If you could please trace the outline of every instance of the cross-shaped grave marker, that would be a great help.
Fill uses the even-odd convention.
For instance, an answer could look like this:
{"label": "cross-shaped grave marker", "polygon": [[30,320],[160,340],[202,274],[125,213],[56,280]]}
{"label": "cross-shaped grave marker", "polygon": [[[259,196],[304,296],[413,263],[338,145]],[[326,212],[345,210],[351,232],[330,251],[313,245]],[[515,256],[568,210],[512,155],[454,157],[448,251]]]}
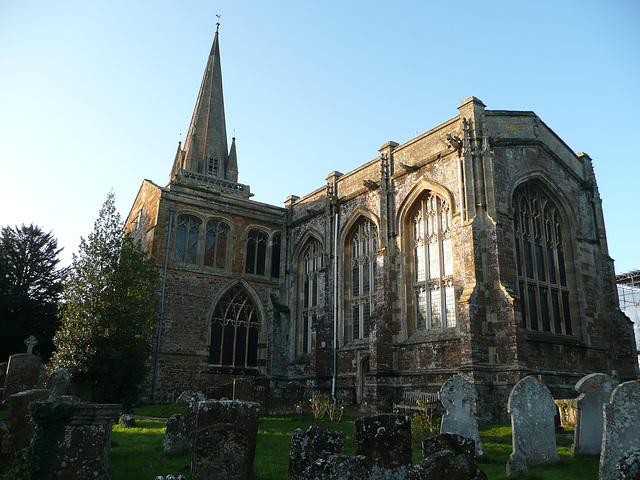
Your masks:
{"label": "cross-shaped grave marker", "polygon": [[32,354],[33,352],[33,347],[37,345],[38,344],[38,340],[32,335],[31,334],[24,342],[24,343],[27,347],[27,353]]}

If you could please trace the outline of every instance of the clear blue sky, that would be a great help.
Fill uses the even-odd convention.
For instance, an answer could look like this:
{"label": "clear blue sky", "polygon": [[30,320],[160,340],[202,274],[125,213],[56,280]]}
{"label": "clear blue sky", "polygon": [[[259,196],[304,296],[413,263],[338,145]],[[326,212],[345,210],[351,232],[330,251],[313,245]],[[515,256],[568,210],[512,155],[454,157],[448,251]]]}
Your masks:
{"label": "clear blue sky", "polygon": [[402,143],[456,115],[459,102],[473,94],[493,110],[534,110],[575,152],[584,151],[592,157],[603,202],[610,250],[618,273],[640,268],[640,225],[634,193],[640,188],[640,1],[459,1],[455,2],[303,1],[79,1],[5,0],[0,3],[0,226],[35,223],[57,235],[67,264],[81,237],[89,234],[108,191],[114,189],[120,214],[125,218],[144,177],[165,186],[177,146],[186,133],[215,30],[216,14],[221,14],[220,39],[228,132],[237,136],[240,182],[250,184],[257,201],[281,205],[289,194],[303,195],[324,185],[326,176],[335,169],[344,173],[376,157],[380,146],[390,140]]}

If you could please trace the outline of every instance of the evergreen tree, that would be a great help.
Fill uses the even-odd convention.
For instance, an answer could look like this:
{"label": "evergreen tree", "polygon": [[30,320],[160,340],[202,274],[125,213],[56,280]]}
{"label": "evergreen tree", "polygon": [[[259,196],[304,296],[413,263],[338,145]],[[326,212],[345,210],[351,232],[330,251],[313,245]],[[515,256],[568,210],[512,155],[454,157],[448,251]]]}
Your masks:
{"label": "evergreen tree", "polygon": [[150,355],[150,335],[156,319],[157,311],[156,292],[160,275],[138,243],[129,235],[125,235],[120,216],[116,210],[114,193],[110,192],[104,203],[90,235],[81,241],[78,254],[74,256],[62,296],[61,309],[61,327],[53,339],[57,349],[52,358],[52,367],[69,369],[75,384],[91,392],[92,401],[123,403],[127,406],[133,404],[138,397],[138,387],[145,377],[147,370],[145,363]]}
{"label": "evergreen tree", "polygon": [[21,227],[3,227],[0,232],[0,333],[0,361],[6,361],[10,355],[25,352],[24,340],[31,335],[35,336],[39,342],[34,351],[42,356],[44,360],[48,360],[53,350],[52,338],[58,327],[58,319],[57,306],[61,291],[65,270],[58,268],[60,249],[57,248],[57,240],[51,232],[45,233],[39,227],[32,224],[26,227],[23,223]]}

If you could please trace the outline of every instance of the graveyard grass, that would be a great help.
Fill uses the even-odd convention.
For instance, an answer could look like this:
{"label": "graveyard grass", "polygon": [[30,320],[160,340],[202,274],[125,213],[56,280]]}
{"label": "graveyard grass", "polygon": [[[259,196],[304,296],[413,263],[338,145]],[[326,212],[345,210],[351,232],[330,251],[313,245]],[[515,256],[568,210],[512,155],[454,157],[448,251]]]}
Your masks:
{"label": "graveyard grass", "polygon": [[[114,426],[112,438],[118,445],[111,448],[109,472],[113,480],[138,480],[162,475],[183,473],[189,479],[191,454],[170,455],[163,452],[163,442],[165,426],[164,421],[136,420],[136,428],[128,428],[118,425]],[[257,443],[253,479],[258,480],[281,480],[287,477],[291,432],[297,428],[307,429],[310,425],[318,425],[311,415],[288,415],[284,416],[265,416],[261,418]],[[530,469],[530,480],[595,480],[598,476],[598,457],[572,457],[570,453],[573,431],[557,437],[559,463]],[[481,425],[479,428],[485,454],[477,463],[491,480],[506,479],[505,467],[511,452],[511,428],[507,425]],[[355,452],[354,425],[355,418],[345,415],[340,423],[321,422],[332,430],[343,430],[345,434],[345,453],[352,456]],[[167,417],[175,413],[185,413],[187,407],[155,405],[136,409],[136,414],[152,417]],[[421,450],[418,444],[413,445],[413,464],[421,462]]]}

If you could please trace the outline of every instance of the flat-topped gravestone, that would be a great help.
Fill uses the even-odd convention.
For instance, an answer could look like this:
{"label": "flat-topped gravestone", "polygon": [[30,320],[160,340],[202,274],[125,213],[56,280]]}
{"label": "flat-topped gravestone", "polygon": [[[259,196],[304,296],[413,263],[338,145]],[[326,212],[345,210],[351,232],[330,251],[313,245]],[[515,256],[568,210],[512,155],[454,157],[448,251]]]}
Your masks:
{"label": "flat-topped gravestone", "polygon": [[630,453],[640,449],[640,381],[630,381],[621,384],[614,389],[609,403],[604,405],[604,427],[602,443],[602,450],[600,458],[599,475],[599,480],[611,480],[619,478],[616,469],[619,462]]}
{"label": "flat-topped gravestone", "polygon": [[69,388],[71,380],[71,376],[67,369],[58,369],[51,373],[47,382],[47,388],[50,392],[49,400],[60,400],[64,396],[65,396]]}
{"label": "flat-topped gravestone", "polygon": [[295,429],[292,433],[290,452],[289,469],[288,480],[301,480],[305,478],[305,473],[316,460],[327,459],[330,455],[343,454],[345,434],[341,431],[331,432],[326,426],[311,426],[307,430]]}
{"label": "flat-topped gravestone", "polygon": [[618,382],[608,375],[600,373],[594,373],[584,377],[576,383],[575,388],[581,395],[574,401],[576,412],[576,422],[574,434],[574,443],[572,447],[572,455],[600,455],[602,442],[603,428],[603,404],[608,403],[612,392]]}
{"label": "flat-topped gravestone", "polygon": [[508,405],[508,411],[511,415],[513,449],[506,470],[508,476],[515,476],[528,473],[528,467],[551,463],[559,461],[556,448],[554,418],[558,411],[550,392],[535,376],[528,376],[515,385],[510,395]]}
{"label": "flat-topped gravestone", "polygon": [[37,387],[40,379],[41,363],[40,357],[29,353],[14,354],[9,359],[4,385],[3,398],[6,399],[12,395],[21,391],[33,389]]}
{"label": "flat-topped gravestone", "polygon": [[407,415],[382,414],[355,419],[355,454],[365,456],[371,473],[371,480],[382,479],[386,480],[403,479],[412,465],[411,420]]}
{"label": "flat-topped gravestone", "polygon": [[305,480],[369,480],[370,476],[367,466],[367,460],[363,455],[354,456],[350,456],[342,454],[331,455],[325,459],[319,459],[312,463],[304,476]]}
{"label": "flat-topped gravestone", "polygon": [[225,401],[209,400],[198,403],[191,469],[191,480],[208,480],[239,479],[249,476],[253,470],[259,418],[261,410],[260,404],[229,400]]}
{"label": "flat-topped gravestone", "polygon": [[482,447],[477,424],[477,420],[473,412],[475,408],[477,397],[476,389],[466,380],[461,375],[456,375],[444,383],[441,388],[439,396],[441,402],[446,410],[442,419],[440,433],[449,433],[459,435],[471,439],[475,441],[475,451],[476,455],[483,455]]}

